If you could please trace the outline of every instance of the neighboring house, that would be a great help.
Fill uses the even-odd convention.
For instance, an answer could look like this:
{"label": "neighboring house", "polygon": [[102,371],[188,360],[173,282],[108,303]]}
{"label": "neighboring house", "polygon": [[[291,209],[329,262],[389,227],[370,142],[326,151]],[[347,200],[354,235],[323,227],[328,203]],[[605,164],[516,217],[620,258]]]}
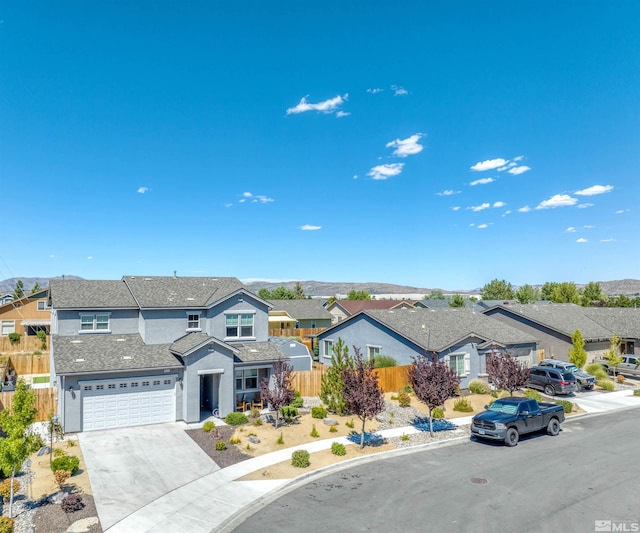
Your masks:
{"label": "neighboring house", "polygon": [[0,306],[6,305],[5,304],[13,301],[13,295],[10,293],[6,293],[1,295],[0,296]]}
{"label": "neighboring house", "polygon": [[[421,307],[431,309],[448,309],[452,307],[449,305],[450,299],[424,299],[416,302],[414,306],[415,308]],[[481,312],[484,308],[479,305],[478,303],[465,297],[465,307],[469,309]]]}
{"label": "neighboring house", "polygon": [[295,340],[284,337],[270,337],[269,340],[278,346],[284,354],[288,357],[288,361],[295,371],[308,371],[312,369],[312,357],[308,348],[306,345]]}
{"label": "neighboring house", "polygon": [[27,336],[36,336],[38,331],[42,330],[49,334],[51,320],[48,299],[48,289],[44,289],[32,294],[26,294],[21,298],[15,301],[12,299],[8,302],[0,306],[0,336],[7,336],[11,333],[16,333]]}
{"label": "neighboring house", "polygon": [[217,409],[221,417],[235,410],[238,403],[251,400],[258,391],[261,380],[270,376],[274,361],[287,358],[277,344],[268,340],[268,303],[252,293],[237,278],[125,277],[118,281],[50,280],[50,298],[52,319],[51,380],[58,389],[58,414],[66,432],[83,431],[182,420],[195,423]]}
{"label": "neighboring house", "polygon": [[555,304],[551,303],[531,304],[514,303],[510,305],[500,304],[483,311],[485,315],[535,336],[539,339],[539,349],[543,350],[544,357],[568,361],[568,349],[572,346],[571,336],[578,328],[585,341],[588,361],[601,355],[610,348],[611,339],[614,335],[620,338],[623,353],[636,354],[640,353],[640,310],[629,308],[607,308],[583,307],[573,304]]}
{"label": "neighboring house", "polygon": [[366,310],[399,309],[414,308],[417,300],[336,300],[326,306],[327,311],[332,315],[332,325],[344,320],[349,317],[354,315],[361,311]]}
{"label": "neighboring house", "polygon": [[270,328],[288,329],[292,328],[297,329],[308,329],[325,328],[331,326],[332,322],[332,315],[323,305],[321,299],[310,299],[286,300],[272,300],[268,302],[272,307],[269,313]]}
{"label": "neighboring house", "polygon": [[471,379],[486,376],[486,354],[496,350],[506,350],[529,366],[535,361],[536,337],[467,309],[451,309],[433,310],[418,308],[393,310],[364,310],[322,332],[318,336],[321,363],[330,364],[333,346],[341,338],[348,347],[351,355],[354,346],[358,347],[366,359],[382,355],[394,357],[398,365],[411,364],[414,357],[435,355],[454,369],[461,378],[461,387],[466,388]]}

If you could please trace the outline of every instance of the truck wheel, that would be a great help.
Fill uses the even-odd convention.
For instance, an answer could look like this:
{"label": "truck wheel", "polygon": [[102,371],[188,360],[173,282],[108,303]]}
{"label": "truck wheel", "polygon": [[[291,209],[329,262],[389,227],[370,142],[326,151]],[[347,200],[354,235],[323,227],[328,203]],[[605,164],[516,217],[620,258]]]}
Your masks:
{"label": "truck wheel", "polygon": [[519,438],[519,436],[518,431],[514,428],[509,428],[507,431],[505,438],[505,444],[510,447],[516,446],[518,442]]}
{"label": "truck wheel", "polygon": [[555,418],[554,418],[549,421],[547,428],[547,430],[548,434],[552,436],[556,436],[559,434],[560,430],[560,425],[559,421]]}
{"label": "truck wheel", "polygon": [[554,396],[555,394],[555,390],[553,386],[551,385],[546,385],[544,388],[544,393],[549,396]]}

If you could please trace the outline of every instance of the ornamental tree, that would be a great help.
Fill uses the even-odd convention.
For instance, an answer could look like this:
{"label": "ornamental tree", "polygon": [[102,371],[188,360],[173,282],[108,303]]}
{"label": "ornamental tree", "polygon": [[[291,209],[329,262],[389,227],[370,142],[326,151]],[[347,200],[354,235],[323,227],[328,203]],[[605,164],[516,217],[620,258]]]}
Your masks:
{"label": "ornamental tree", "polygon": [[291,382],[293,375],[293,366],[279,358],[273,365],[273,372],[270,378],[264,378],[260,385],[261,399],[267,402],[276,413],[275,428],[278,429],[281,408],[289,404],[295,397],[294,390]]}
{"label": "ornamental tree", "polygon": [[344,386],[343,393],[345,402],[349,411],[358,417],[362,422],[362,429],[360,443],[360,448],[364,447],[365,424],[367,419],[372,419],[384,410],[384,394],[378,382],[378,376],[374,371],[374,359],[365,361],[359,348],[354,346],[353,368],[343,368],[341,374]]}
{"label": "ornamental tree", "polygon": [[321,386],[320,397],[330,412],[339,415],[346,415],[350,413],[344,397],[344,385],[342,377],[342,370],[349,368],[353,368],[353,358],[349,356],[349,350],[342,339],[338,337],[338,341],[332,347],[331,365],[321,377]]}
{"label": "ornamental tree", "polygon": [[530,370],[524,363],[520,362],[506,351],[501,353],[488,353],[486,359],[486,369],[489,381],[498,389],[507,390],[513,397],[513,392],[521,388],[526,386],[529,380]]}
{"label": "ornamental tree", "polygon": [[587,358],[587,354],[585,348],[584,350],[585,342],[583,336],[579,329],[576,329],[572,335],[571,334],[572,346],[568,350],[568,358],[570,362],[574,364],[580,369],[586,364]]}
{"label": "ornamental tree", "polygon": [[435,355],[430,362],[427,356],[419,356],[413,358],[413,362],[409,369],[409,381],[417,398],[425,404],[428,408],[429,428],[431,437],[433,434],[432,412],[435,408],[443,405],[445,401],[453,395],[459,387],[460,379],[452,369],[442,361],[438,360]]}

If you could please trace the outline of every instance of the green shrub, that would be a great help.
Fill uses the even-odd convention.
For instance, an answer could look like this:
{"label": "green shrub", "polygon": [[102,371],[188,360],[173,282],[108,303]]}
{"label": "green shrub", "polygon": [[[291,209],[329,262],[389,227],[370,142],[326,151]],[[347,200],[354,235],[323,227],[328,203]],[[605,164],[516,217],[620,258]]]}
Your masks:
{"label": "green shrub", "polygon": [[523,396],[527,398],[534,399],[539,402],[542,401],[542,397],[540,393],[536,390],[528,388],[524,391]]}
{"label": "green shrub", "polygon": [[242,425],[248,423],[248,418],[244,413],[236,412],[232,412],[227,414],[225,418],[225,422],[230,425],[235,426]]}
{"label": "green shrub", "polygon": [[562,405],[565,413],[570,413],[573,411],[574,405],[571,401],[567,400],[556,400],[555,404]]}
{"label": "green shrub", "polygon": [[7,516],[0,516],[0,533],[13,533],[14,519]]}
{"label": "green shrub", "polygon": [[344,456],[346,453],[346,449],[345,445],[337,442],[333,442],[331,447],[331,451],[333,455],[340,456]]}
{"label": "green shrub", "polygon": [[300,468],[307,468],[310,464],[310,455],[308,451],[304,450],[297,450],[292,453],[292,466]]}
{"label": "green shrub", "polygon": [[235,445],[239,444],[241,443],[241,439],[238,437],[233,437],[229,439],[229,443]]}
{"label": "green shrub", "polygon": [[58,457],[66,456],[67,455],[66,451],[60,448],[55,448],[53,451],[53,456],[57,458]]}
{"label": "green shrub", "polygon": [[464,412],[473,412],[473,408],[470,403],[466,398],[462,397],[455,400],[453,409],[455,410],[453,411]]}
{"label": "green shrub", "polygon": [[333,426],[330,426],[329,432],[333,433],[337,432],[337,427],[335,425],[331,425]]}
{"label": "green shrub", "polygon": [[391,400],[396,401],[398,400],[398,395],[392,394],[390,398]]}
{"label": "green shrub", "polygon": [[413,394],[413,390],[411,386],[407,384],[407,385],[404,386],[401,391],[402,392],[409,394]]}
{"label": "green shrub", "polygon": [[303,407],[304,401],[302,397],[297,397],[292,401],[290,402],[289,406],[298,409]]}
{"label": "green shrub", "polygon": [[280,410],[280,412],[285,421],[288,423],[292,422],[298,415],[298,410],[296,407],[288,406],[283,406]]}
{"label": "green shrub", "polygon": [[280,445],[284,444],[284,442],[283,433],[281,432],[279,437],[276,442],[276,443]]}
{"label": "green shrub", "polygon": [[59,470],[64,470],[70,472],[72,476],[76,474],[79,468],[79,458],[74,456],[62,456],[55,459],[51,462],[51,468],[52,472]]}
{"label": "green shrub", "polygon": [[221,439],[215,442],[215,449],[218,451],[223,451],[227,449],[227,446],[225,441]]}
{"label": "green shrub", "polygon": [[640,389],[636,389],[633,391],[633,395],[636,396],[640,396]]}
{"label": "green shrub", "polygon": [[8,336],[10,343],[10,344],[14,345],[18,343],[20,340],[21,336],[19,333],[13,332],[11,334],[10,332]]}
{"label": "green shrub", "polygon": [[374,368],[386,368],[393,367],[397,366],[397,362],[394,357],[389,356],[381,355],[374,358]]}
{"label": "green shrub", "polygon": [[320,436],[314,424],[312,427],[312,430],[310,434],[311,437],[317,438]]}
{"label": "green shrub", "polygon": [[352,418],[351,420],[345,423],[346,427],[353,429],[355,426],[354,421]]}
{"label": "green shrub", "polygon": [[398,399],[400,407],[409,407],[411,402],[411,398],[410,398],[409,394],[403,392],[398,395]]}
{"label": "green shrub", "polygon": [[598,379],[596,383],[598,387],[602,388],[603,390],[610,391],[614,391],[615,389],[615,384],[612,380],[608,379]]}
{"label": "green shrub", "polygon": [[498,396],[499,396],[497,391],[491,391],[490,395],[494,398],[496,398],[497,400]]}
{"label": "green shrub", "polygon": [[316,419],[323,419],[327,417],[327,410],[325,407],[321,406],[315,406],[317,407],[312,407],[311,413],[313,418]]}
{"label": "green shrub", "polygon": [[261,418],[256,418],[253,422],[253,426],[261,426],[263,423]]}
{"label": "green shrub", "polygon": [[482,380],[478,379],[474,379],[469,382],[468,389],[471,393],[476,394],[488,394],[491,392],[490,387],[488,383]]}
{"label": "green shrub", "polygon": [[65,440],[67,447],[72,448],[70,447],[74,447],[77,445],[77,441],[72,439]]}
{"label": "green shrub", "polygon": [[405,434],[404,433],[401,437],[401,441],[406,441],[410,440],[410,436]]}
{"label": "green shrub", "polygon": [[608,374],[605,368],[601,364],[597,363],[591,363],[584,368],[586,372],[593,375],[597,379],[604,379],[608,378]]}
{"label": "green shrub", "polygon": [[444,411],[441,407],[437,407],[432,410],[432,418],[439,419],[443,419],[444,417]]}
{"label": "green shrub", "polygon": [[[12,479],[8,478],[0,482],[0,494],[7,502],[10,498],[11,486],[11,480]],[[19,481],[16,479],[14,479],[13,484],[14,491],[14,495],[19,491],[21,486]]]}
{"label": "green shrub", "polygon": [[209,433],[216,427],[214,422],[212,421],[206,421],[203,425],[203,430],[205,433]]}
{"label": "green shrub", "polygon": [[33,355],[42,355],[42,352],[38,350],[34,350],[36,351],[33,351]]}

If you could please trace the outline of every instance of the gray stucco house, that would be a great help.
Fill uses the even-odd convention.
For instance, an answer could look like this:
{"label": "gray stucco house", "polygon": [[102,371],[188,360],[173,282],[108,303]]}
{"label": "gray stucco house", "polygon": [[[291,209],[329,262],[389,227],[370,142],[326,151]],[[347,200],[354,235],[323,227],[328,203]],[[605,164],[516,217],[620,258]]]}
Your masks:
{"label": "gray stucco house", "polygon": [[341,338],[353,353],[352,345],[358,347],[366,358],[382,355],[394,357],[398,365],[410,365],[414,357],[428,355],[444,360],[461,378],[461,388],[466,388],[471,379],[486,376],[486,355],[494,350],[506,350],[529,366],[536,360],[536,337],[467,309],[448,309],[436,310],[420,308],[388,310],[363,310],[317,335],[320,346],[320,362],[330,365],[333,345]]}
{"label": "gray stucco house", "polygon": [[150,277],[126,276],[117,281],[51,280],[50,290],[51,320],[51,379],[58,391],[58,414],[66,432],[74,432],[182,420],[195,423],[217,409],[221,417],[233,411],[240,400],[250,401],[257,392],[262,379],[270,376],[274,361],[288,357],[268,336],[268,303],[252,293],[235,277]]}
{"label": "gray stucco house", "polygon": [[545,356],[568,361],[568,349],[572,346],[571,335],[579,329],[585,341],[588,361],[600,356],[610,347],[611,339],[614,335],[621,339],[621,349],[623,353],[640,355],[640,310],[631,308],[609,308],[583,307],[573,304],[556,304],[544,302],[539,304],[521,304],[517,303],[496,305],[484,311],[485,315],[535,336],[539,339],[539,348]]}

